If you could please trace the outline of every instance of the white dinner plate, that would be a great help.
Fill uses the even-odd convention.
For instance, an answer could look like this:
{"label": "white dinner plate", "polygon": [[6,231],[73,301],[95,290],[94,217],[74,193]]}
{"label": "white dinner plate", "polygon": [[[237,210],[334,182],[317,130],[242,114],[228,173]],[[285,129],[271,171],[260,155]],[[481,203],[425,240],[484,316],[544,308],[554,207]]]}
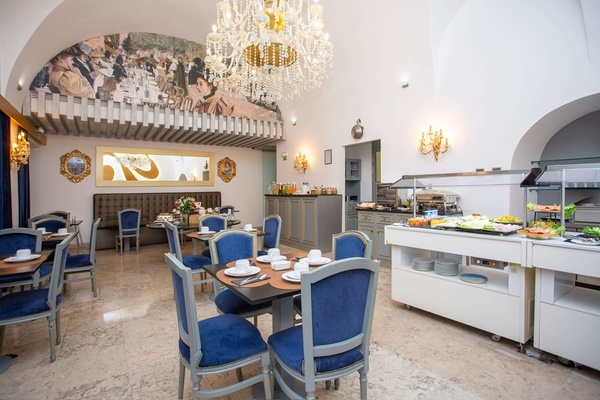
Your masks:
{"label": "white dinner plate", "polygon": [[225,275],[236,277],[245,277],[254,275],[260,272],[262,268],[255,266],[250,266],[248,271],[241,273],[240,273],[236,271],[236,266],[228,268],[224,271]]}
{"label": "white dinner plate", "polygon": [[258,230],[256,229],[244,229],[244,231],[251,232],[255,232]]}
{"label": "white dinner plate", "polygon": [[331,262],[332,260],[326,257],[322,257],[320,260],[316,261],[310,261],[309,262],[308,257],[306,257],[299,260],[307,263],[311,266],[318,266],[326,264]]}
{"label": "white dinner plate", "polygon": [[216,231],[212,231],[204,232],[199,231],[197,232],[201,235],[213,234],[217,232]]}
{"label": "white dinner plate", "polygon": [[593,246],[600,245],[600,241],[595,240],[593,241],[586,241],[579,239],[571,239],[571,242],[577,244],[582,245]]}
{"label": "white dinner plate", "polygon": [[30,256],[22,258],[18,258],[15,256],[4,259],[4,261],[9,262],[22,262],[34,260],[42,256],[40,255],[42,254],[31,254]]}
{"label": "white dinner plate", "polygon": [[285,273],[282,276],[283,279],[289,282],[298,283],[302,282],[301,281],[300,277],[296,277],[294,274],[294,271],[289,271]]}
{"label": "white dinner plate", "polygon": [[263,256],[259,256],[255,259],[259,262],[264,263],[270,263],[274,261],[282,261],[287,259],[286,256],[282,255],[279,256],[274,258],[271,258],[267,255],[261,255]]}

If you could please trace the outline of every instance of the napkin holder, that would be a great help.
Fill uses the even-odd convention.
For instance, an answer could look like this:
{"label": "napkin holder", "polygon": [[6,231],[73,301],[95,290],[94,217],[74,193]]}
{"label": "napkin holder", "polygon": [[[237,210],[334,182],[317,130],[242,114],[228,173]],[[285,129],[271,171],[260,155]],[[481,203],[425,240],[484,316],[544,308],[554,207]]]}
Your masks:
{"label": "napkin holder", "polygon": [[271,262],[271,268],[276,271],[285,270],[289,270],[291,267],[291,261],[287,260],[288,261],[277,261]]}

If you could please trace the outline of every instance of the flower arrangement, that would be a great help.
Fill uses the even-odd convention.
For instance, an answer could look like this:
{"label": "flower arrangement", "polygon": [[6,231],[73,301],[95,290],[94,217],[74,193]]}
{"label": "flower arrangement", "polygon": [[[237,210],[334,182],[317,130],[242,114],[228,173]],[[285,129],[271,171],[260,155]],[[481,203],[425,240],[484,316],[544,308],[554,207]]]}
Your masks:
{"label": "flower arrangement", "polygon": [[175,203],[175,207],[173,211],[182,214],[189,214],[193,211],[196,211],[201,206],[201,202],[196,202],[195,198],[191,197],[180,197]]}

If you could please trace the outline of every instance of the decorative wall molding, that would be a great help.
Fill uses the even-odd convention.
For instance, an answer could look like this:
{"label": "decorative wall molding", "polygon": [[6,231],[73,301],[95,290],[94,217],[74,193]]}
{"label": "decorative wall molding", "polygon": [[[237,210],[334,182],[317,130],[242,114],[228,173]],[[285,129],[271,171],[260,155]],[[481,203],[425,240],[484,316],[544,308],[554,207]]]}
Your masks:
{"label": "decorative wall molding", "polygon": [[139,104],[135,105],[112,101],[107,101],[48,93],[41,91],[29,91],[23,106],[23,115],[30,119],[34,125],[44,127],[45,134],[119,139],[154,142],[160,142],[253,148],[261,148],[273,146],[278,142],[286,139],[283,122],[253,120],[245,118],[199,113],[195,111],[179,110]]}

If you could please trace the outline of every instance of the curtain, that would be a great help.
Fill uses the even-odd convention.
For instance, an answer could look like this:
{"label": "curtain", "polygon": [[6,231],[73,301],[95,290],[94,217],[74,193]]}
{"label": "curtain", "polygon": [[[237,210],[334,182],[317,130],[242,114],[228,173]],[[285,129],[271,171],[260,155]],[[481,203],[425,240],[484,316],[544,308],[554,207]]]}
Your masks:
{"label": "curtain", "polygon": [[28,227],[28,221],[30,217],[30,191],[29,168],[29,163],[21,166],[18,172],[18,198],[19,206],[18,227]]}
{"label": "curtain", "polygon": [[0,161],[0,229],[13,228],[12,219],[11,194],[10,175],[10,118],[5,113],[0,111],[0,134],[1,138]]}

